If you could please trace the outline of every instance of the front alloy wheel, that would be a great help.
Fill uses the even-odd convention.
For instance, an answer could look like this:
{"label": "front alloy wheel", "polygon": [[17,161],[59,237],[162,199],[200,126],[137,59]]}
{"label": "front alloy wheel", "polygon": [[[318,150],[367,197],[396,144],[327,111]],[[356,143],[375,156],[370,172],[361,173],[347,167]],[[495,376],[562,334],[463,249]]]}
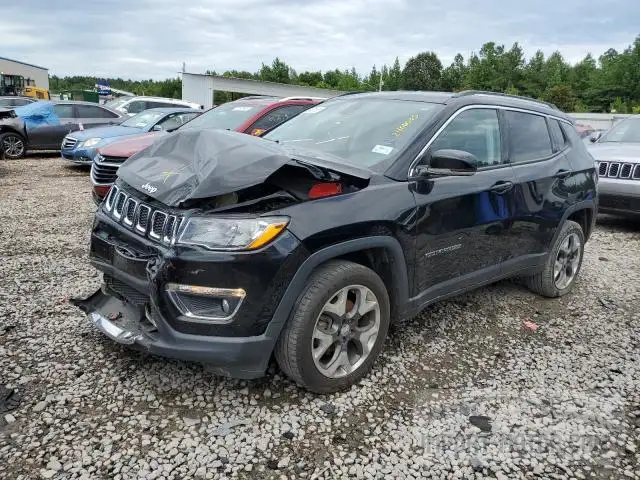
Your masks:
{"label": "front alloy wheel", "polygon": [[275,357],[284,373],[298,384],[316,393],[330,393],[344,389],[356,383],[367,374],[382,349],[388,331],[390,318],[390,305],[388,293],[384,283],[376,273],[363,265],[341,260],[333,260],[321,266],[312,274],[300,295],[276,344]]}
{"label": "front alloy wheel", "polygon": [[359,368],[369,356],[376,342],[380,328],[380,306],[374,293],[364,285],[351,285],[341,289],[324,305],[323,309],[316,322],[313,334],[312,353],[315,364],[319,371],[328,378],[339,378],[350,374]]}

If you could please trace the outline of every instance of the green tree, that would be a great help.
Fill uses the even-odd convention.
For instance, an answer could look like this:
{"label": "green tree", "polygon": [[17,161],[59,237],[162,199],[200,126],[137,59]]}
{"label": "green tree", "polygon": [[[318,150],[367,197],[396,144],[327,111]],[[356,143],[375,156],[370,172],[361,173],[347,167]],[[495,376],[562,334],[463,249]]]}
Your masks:
{"label": "green tree", "polygon": [[277,57],[276,57],[270,66],[263,64],[258,76],[260,80],[279,83],[290,83],[290,69],[288,65]]}
{"label": "green tree", "polygon": [[458,53],[451,64],[443,70],[441,81],[441,89],[448,91],[458,91],[462,89],[467,66],[464,63],[464,59],[462,55]]}
{"label": "green tree", "polygon": [[[386,64],[383,68],[383,83],[384,81],[383,89],[386,90],[396,91],[402,88],[403,81],[402,74],[402,69],[401,69],[398,57],[396,57],[392,66],[390,69],[387,69]],[[387,73],[385,76],[385,72]]]}
{"label": "green tree", "polygon": [[551,85],[542,98],[548,102],[552,103],[565,112],[570,112],[574,109],[575,98],[570,86],[565,84]]}
{"label": "green tree", "polygon": [[439,90],[440,84],[442,73],[442,65],[435,52],[423,52],[408,60],[402,73],[403,88],[409,90]]}

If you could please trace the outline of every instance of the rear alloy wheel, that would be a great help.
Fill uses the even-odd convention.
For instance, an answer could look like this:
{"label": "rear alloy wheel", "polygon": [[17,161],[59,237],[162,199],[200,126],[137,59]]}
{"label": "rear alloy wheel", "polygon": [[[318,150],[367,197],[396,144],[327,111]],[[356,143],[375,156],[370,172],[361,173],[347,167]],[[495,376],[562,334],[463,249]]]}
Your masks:
{"label": "rear alloy wheel", "polygon": [[15,133],[7,133],[0,135],[0,154],[8,159],[18,159],[23,157],[26,151],[26,145],[23,137]]}
{"label": "rear alloy wheel", "polygon": [[547,259],[544,269],[535,275],[525,279],[527,286],[533,291],[545,297],[557,297],[567,294],[572,290],[581,267],[584,247],[584,234],[579,224],[572,221],[566,221],[563,225],[554,245]]}
{"label": "rear alloy wheel", "polygon": [[367,374],[382,349],[389,328],[390,308],[388,294],[384,284],[378,275],[367,267],[347,261],[330,261],[316,270],[301,294],[276,346],[275,355],[280,368],[298,384],[316,393],[331,393],[351,386]]}

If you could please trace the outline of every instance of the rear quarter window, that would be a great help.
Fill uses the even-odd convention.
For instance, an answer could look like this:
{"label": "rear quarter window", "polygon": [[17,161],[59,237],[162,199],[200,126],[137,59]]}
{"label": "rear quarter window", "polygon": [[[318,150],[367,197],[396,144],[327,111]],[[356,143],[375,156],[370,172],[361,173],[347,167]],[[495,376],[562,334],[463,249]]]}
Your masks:
{"label": "rear quarter window", "polygon": [[510,159],[511,163],[517,163],[544,159],[552,155],[552,143],[545,117],[540,115],[526,113],[507,110],[505,116],[508,131]]}
{"label": "rear quarter window", "polygon": [[555,152],[562,151],[567,146],[568,142],[567,138],[562,129],[558,120],[552,119],[548,119],[549,125],[549,129],[553,143]]}

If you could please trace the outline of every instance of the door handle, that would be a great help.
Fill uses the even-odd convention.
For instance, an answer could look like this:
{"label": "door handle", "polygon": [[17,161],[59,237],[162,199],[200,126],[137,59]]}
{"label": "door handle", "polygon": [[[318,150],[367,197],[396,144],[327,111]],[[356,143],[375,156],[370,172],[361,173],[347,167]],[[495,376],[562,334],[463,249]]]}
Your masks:
{"label": "door handle", "polygon": [[513,188],[513,183],[508,181],[502,181],[493,185],[490,189],[493,192],[499,194],[503,194],[507,192]]}
{"label": "door handle", "polygon": [[559,178],[563,179],[570,175],[571,173],[569,170],[561,169],[554,175],[555,178]]}

